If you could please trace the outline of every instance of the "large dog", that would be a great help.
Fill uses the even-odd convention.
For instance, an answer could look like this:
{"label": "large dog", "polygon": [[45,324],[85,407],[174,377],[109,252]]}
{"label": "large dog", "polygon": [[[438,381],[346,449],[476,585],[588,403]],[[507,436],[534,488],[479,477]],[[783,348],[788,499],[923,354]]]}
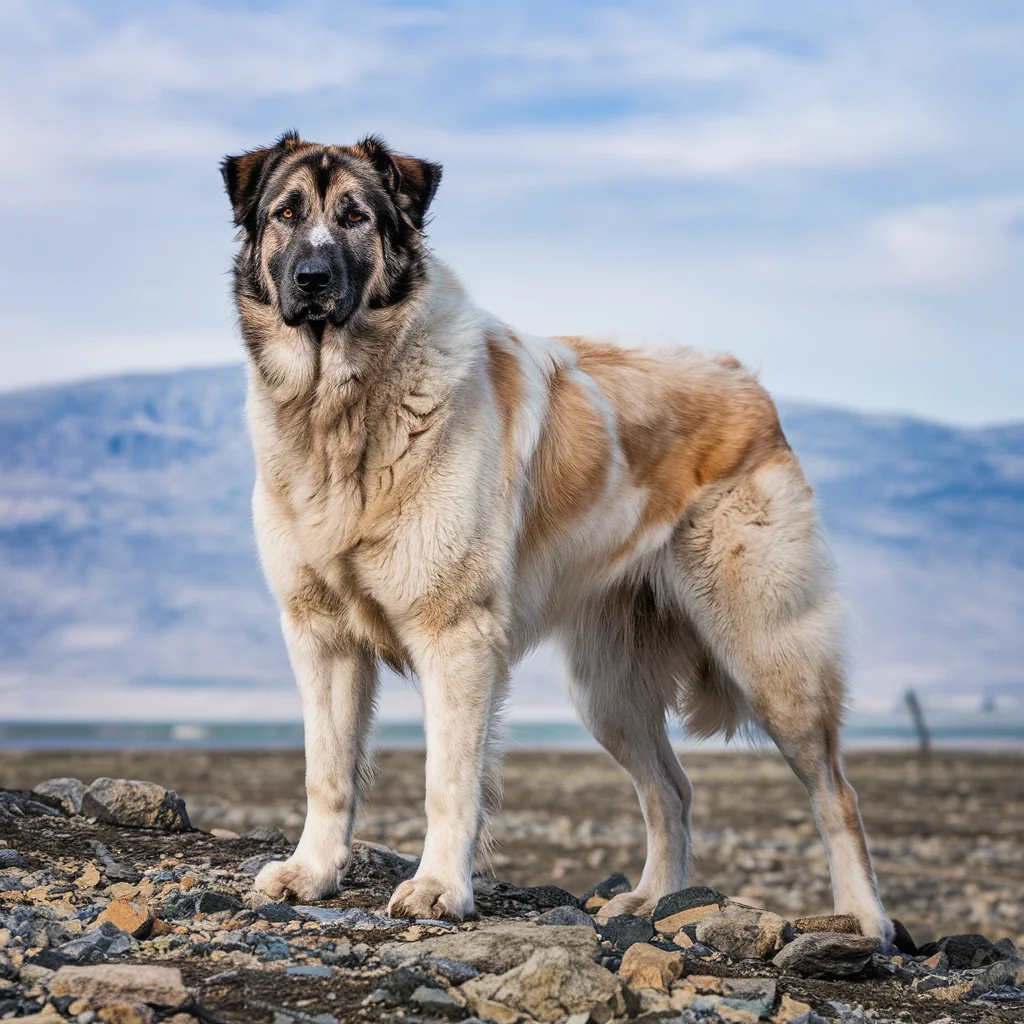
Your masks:
{"label": "large dog", "polygon": [[283,629],[304,707],[308,816],[295,854],[260,871],[255,885],[271,896],[316,900],[337,890],[347,865],[357,806],[368,776],[368,742],[380,661],[419,677],[425,714],[427,835],[417,872],[392,895],[390,914],[458,920],[473,912],[472,865],[488,809],[499,789],[496,725],[511,667],[537,642],[553,636],[565,651],[571,696],[585,724],[633,780],[648,828],[647,862],[638,886],[606,903],[599,915],[650,914],[659,898],[687,884],[691,786],[668,741],[665,716],[678,712],[697,736],[756,724],[770,735],[807,788],[830,861],[836,912],[856,915],[865,933],[887,939],[892,931],[878,896],[854,793],[842,772],[838,742],[845,690],[841,648],[843,614],[812,497],[768,395],[736,360],[689,351],[641,352],[579,338],[528,338],[478,308],[424,242],[424,219],[441,177],[440,166],[392,152],[376,137],[345,147],[313,144],[290,132],[272,146],[225,159],[222,169],[242,243],[235,262],[235,294],[249,361],[248,419],[258,465],[253,510],[261,560],[282,612]]}

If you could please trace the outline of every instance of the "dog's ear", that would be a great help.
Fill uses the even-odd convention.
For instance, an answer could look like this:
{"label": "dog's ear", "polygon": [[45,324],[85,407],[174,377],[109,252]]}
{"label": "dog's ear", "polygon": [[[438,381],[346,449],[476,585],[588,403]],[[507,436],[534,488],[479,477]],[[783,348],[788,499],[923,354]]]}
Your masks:
{"label": "dog's ear", "polygon": [[227,193],[232,205],[235,225],[248,227],[255,212],[261,186],[268,172],[284,154],[302,144],[298,132],[290,131],[283,134],[275,145],[246,152],[240,155],[225,157],[221,164],[221,171]]}
{"label": "dog's ear", "polygon": [[355,147],[377,170],[389,190],[395,198],[399,208],[406,212],[417,229],[422,228],[427,210],[436,193],[442,174],[442,165],[401,154],[392,153],[381,139],[370,135]]}

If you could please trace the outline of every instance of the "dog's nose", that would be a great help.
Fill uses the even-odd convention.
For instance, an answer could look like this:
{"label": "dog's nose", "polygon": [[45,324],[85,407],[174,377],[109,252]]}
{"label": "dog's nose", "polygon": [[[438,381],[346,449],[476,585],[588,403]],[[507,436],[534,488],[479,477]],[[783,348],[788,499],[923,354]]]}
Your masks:
{"label": "dog's nose", "polygon": [[298,261],[294,274],[294,280],[301,291],[307,294],[313,295],[324,291],[331,282],[332,276],[330,264],[324,258],[309,258]]}

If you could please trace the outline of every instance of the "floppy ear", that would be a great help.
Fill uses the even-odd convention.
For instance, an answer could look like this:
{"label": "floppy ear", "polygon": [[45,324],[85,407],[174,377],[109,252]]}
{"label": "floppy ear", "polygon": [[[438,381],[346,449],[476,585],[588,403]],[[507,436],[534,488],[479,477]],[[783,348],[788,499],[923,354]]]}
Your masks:
{"label": "floppy ear", "polygon": [[407,213],[417,229],[422,228],[427,210],[436,193],[442,174],[442,165],[400,154],[391,153],[383,141],[376,137],[370,136],[358,144],[357,148],[375,167],[383,178],[386,185],[395,197],[400,209]]}
{"label": "floppy ear", "polygon": [[235,225],[240,226],[249,222],[255,212],[261,185],[267,172],[285,152],[301,144],[301,140],[297,132],[289,131],[282,135],[274,146],[256,149],[237,156],[228,156],[221,162],[221,171],[227,193],[232,204]]}

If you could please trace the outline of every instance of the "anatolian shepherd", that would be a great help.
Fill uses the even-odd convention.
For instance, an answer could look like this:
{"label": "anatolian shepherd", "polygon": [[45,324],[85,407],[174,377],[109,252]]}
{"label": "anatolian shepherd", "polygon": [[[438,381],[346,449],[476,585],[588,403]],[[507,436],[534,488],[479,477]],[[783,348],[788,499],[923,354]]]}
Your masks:
{"label": "anatolian shepherd", "polygon": [[258,466],[252,509],[262,564],[276,597],[304,711],[309,813],[294,855],[262,868],[255,885],[270,896],[313,901],[335,892],[346,869],[357,807],[368,778],[368,744],[380,662],[417,675],[425,714],[427,834],[418,870],[390,899],[391,915],[460,920],[473,912],[472,864],[500,784],[496,725],[512,666],[543,638],[554,638],[565,652],[571,696],[584,723],[633,780],[647,826],[647,862],[636,890],[613,898],[598,915],[649,914],[660,897],[687,885],[691,786],[666,736],[666,715],[676,713],[700,737],[756,724],[772,738],[806,787],[829,856],[836,912],[855,915],[866,933],[886,940],[893,932],[878,895],[854,793],[842,771],[838,739],[844,704],[843,611],[812,496],[767,393],[735,359],[680,351],[639,351],[577,337],[527,337],[475,306],[452,272],[426,248],[423,221],[442,174],[438,165],[392,152],[376,137],[351,146],[315,145],[290,132],[272,146],[225,159],[222,170],[242,243],[235,262],[235,295],[249,361],[248,420]]}

